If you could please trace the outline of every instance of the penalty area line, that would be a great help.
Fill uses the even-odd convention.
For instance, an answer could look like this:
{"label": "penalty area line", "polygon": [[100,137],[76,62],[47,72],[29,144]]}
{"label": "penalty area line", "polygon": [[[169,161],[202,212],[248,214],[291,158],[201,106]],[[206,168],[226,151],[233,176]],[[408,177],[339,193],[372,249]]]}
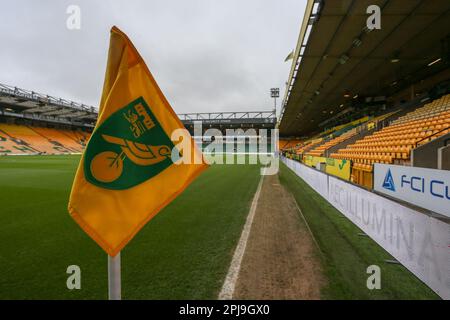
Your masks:
{"label": "penalty area line", "polygon": [[239,273],[241,266],[242,261],[245,251],[251,228],[255,214],[264,178],[264,175],[262,175],[259,182],[257,189],[253,198],[250,210],[248,215],[243,229],[237,246],[234,253],[228,272],[221,290],[218,297],[219,300],[232,300]]}

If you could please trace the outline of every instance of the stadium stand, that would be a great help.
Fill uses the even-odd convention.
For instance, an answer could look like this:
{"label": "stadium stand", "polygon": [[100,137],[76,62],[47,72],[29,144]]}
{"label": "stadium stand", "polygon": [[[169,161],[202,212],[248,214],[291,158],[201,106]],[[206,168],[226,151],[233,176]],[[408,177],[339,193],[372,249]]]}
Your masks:
{"label": "stadium stand", "polygon": [[59,154],[81,153],[87,142],[97,117],[96,108],[53,96],[0,83],[0,155]]}
{"label": "stadium stand", "polygon": [[428,118],[434,116],[438,115],[446,111],[450,110],[450,94],[448,94],[439,99],[437,99],[421,108],[413,112],[411,112],[404,116],[400,117],[396,120],[394,120],[392,124],[395,125],[399,124],[403,124],[412,120],[419,120]]}
{"label": "stadium stand", "polygon": [[[287,82],[278,126],[280,137],[303,137],[306,142],[295,148],[284,148],[281,152],[284,164],[329,203],[390,252],[397,252],[399,258],[404,256],[393,243],[387,244],[387,233],[379,227],[377,218],[390,216],[404,225],[414,226],[409,235],[417,234],[416,226],[424,227],[424,234],[437,234],[434,224],[442,222],[444,238],[448,234],[449,212],[450,124],[450,1],[441,0],[433,1],[378,1],[369,3],[381,10],[380,28],[371,28],[365,15],[369,2],[338,0],[332,1],[309,0],[303,19]],[[413,272],[441,296],[450,297],[450,290],[444,296],[441,289],[432,286],[444,284],[441,279],[431,282],[428,277],[437,274],[432,272],[423,277],[423,265],[421,261]],[[311,147],[311,142],[320,137],[324,138],[320,144]],[[448,250],[440,254],[447,262]],[[425,219],[423,223],[417,223],[417,218]],[[412,241],[406,247],[411,248],[415,246]],[[441,247],[448,248],[443,241]],[[416,252],[421,251],[419,243]]]}
{"label": "stadium stand", "polygon": [[280,139],[279,144],[279,150],[284,150],[289,149],[301,143],[301,140],[295,139]]}
{"label": "stadium stand", "polygon": [[309,141],[295,149],[296,154],[299,155],[303,155],[312,148],[322,143],[324,139],[320,138],[316,138],[318,139],[313,139]]}
{"label": "stadium stand", "polygon": [[[329,155],[333,159],[350,160],[352,164],[352,173],[351,178],[353,182],[368,188],[372,188],[373,172],[373,163],[379,163],[405,165],[411,165],[411,155],[413,150],[434,140],[450,133],[450,93],[440,98],[419,107],[397,118],[395,116],[399,110],[385,113],[369,119],[355,121],[329,129],[320,134],[316,135],[305,142],[298,140],[293,143],[287,139],[279,146],[282,152],[291,154],[291,158],[302,161],[306,156],[323,157],[327,155],[327,151],[364,131],[368,132],[363,137]],[[392,121],[380,129],[377,129],[384,120],[394,118]],[[355,127],[354,123],[363,123]],[[322,140],[320,136],[328,136]]]}
{"label": "stadium stand", "polygon": [[80,131],[35,127],[13,124],[6,124],[0,123],[0,154],[57,154],[80,153],[83,149],[88,136]]}
{"label": "stadium stand", "polygon": [[[327,151],[364,131],[369,132],[364,137],[331,154],[330,158],[352,161],[352,170],[351,181],[371,189],[372,183],[373,163],[379,163],[405,165],[411,165],[411,152],[418,147],[450,133],[450,93],[442,97],[424,105],[395,119],[395,114],[399,111],[388,112],[370,119],[366,117],[365,121],[351,122],[328,130],[315,136],[303,143],[299,140],[291,141],[285,140],[280,145],[280,151],[292,154],[292,158],[302,160],[305,156],[322,157],[326,156]],[[376,129],[381,122],[394,116],[394,120],[379,130]],[[351,124],[362,123],[356,127]],[[328,135],[324,140],[319,137]]]}
{"label": "stadium stand", "polygon": [[84,146],[85,146],[90,137],[90,133],[85,132],[78,130],[71,130],[67,131],[67,135],[68,134],[74,138],[78,143]]}
{"label": "stadium stand", "polygon": [[[367,29],[366,20],[357,14],[364,6],[358,2],[346,1],[320,1],[310,0],[301,28],[289,75],[279,123],[280,137],[305,137],[304,142],[294,147],[286,145],[282,152],[285,156],[301,162],[316,163],[336,159],[351,163],[351,181],[369,189],[373,187],[374,164],[378,163],[435,169],[450,167],[443,154],[449,150],[450,132],[450,36],[448,32],[448,12],[450,5],[448,1],[385,2],[383,7],[384,23],[392,24],[390,28],[383,28],[374,32]],[[424,27],[413,21],[417,14],[426,14],[436,17]],[[404,20],[396,20],[396,14],[400,14]],[[318,138],[324,139],[316,144]],[[352,17],[359,19],[356,23]]]}
{"label": "stadium stand", "polygon": [[[397,112],[390,112],[371,118],[367,116],[329,129],[315,136],[302,145],[302,140],[288,140],[280,139],[280,146],[279,150],[284,151],[291,151],[290,149],[297,147],[297,149],[302,148],[298,151],[305,151],[304,156],[325,156],[327,151],[345,141],[357,135],[364,130],[370,130],[376,127],[378,123],[395,114]],[[309,143],[316,141],[315,147]],[[319,139],[324,136],[326,138]],[[308,143],[308,147],[304,146]]]}
{"label": "stadium stand", "polygon": [[16,140],[0,129],[0,155],[15,154],[31,154],[36,153],[39,151],[33,149],[22,142],[17,140]]}
{"label": "stadium stand", "polygon": [[54,145],[58,145],[72,152],[78,153],[82,151],[82,145],[73,138],[71,136],[68,132],[68,130],[58,130],[57,129],[36,127],[31,129],[40,135],[45,138]]}
{"label": "stadium stand", "polygon": [[53,145],[46,139],[39,135],[28,127],[19,125],[11,124],[1,124],[0,127],[1,130],[9,135],[9,137],[14,138],[17,142],[17,140],[30,147],[36,152],[53,153]]}
{"label": "stadium stand", "polygon": [[340,159],[347,159],[353,162],[353,181],[364,186],[370,187],[372,182],[368,173],[373,172],[373,163],[380,163],[406,165],[410,165],[410,161],[411,151],[421,145],[429,142],[446,134],[450,133],[450,94],[449,94],[409,113],[392,122],[392,124],[363,138],[331,155],[331,158]]}
{"label": "stadium stand", "polygon": [[[52,154],[81,153],[90,137],[90,133],[94,128],[95,122],[98,116],[97,108],[61,98],[0,83],[0,155],[29,154]],[[179,118],[191,135],[195,135],[195,124],[201,123],[203,135],[209,128],[215,128],[225,134],[228,129],[245,131],[254,129],[257,133],[261,130],[274,130],[277,123],[276,113],[273,109],[269,111],[262,110],[235,112],[207,112],[178,114]],[[295,145],[299,140],[289,139],[285,145]],[[203,146],[209,145],[210,139]]]}
{"label": "stadium stand", "polygon": [[351,130],[350,130],[339,136],[330,140],[314,149],[313,149],[305,154],[307,155],[314,156],[323,156],[328,149],[352,137],[357,134],[357,132],[356,128]]}

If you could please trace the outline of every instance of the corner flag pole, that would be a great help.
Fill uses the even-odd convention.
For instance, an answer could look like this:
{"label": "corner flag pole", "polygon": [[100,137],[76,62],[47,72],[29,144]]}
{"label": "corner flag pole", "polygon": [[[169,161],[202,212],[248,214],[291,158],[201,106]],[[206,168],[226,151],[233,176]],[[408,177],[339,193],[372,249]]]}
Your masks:
{"label": "corner flag pole", "polygon": [[109,300],[121,300],[121,261],[120,252],[114,257],[108,256],[108,292]]}

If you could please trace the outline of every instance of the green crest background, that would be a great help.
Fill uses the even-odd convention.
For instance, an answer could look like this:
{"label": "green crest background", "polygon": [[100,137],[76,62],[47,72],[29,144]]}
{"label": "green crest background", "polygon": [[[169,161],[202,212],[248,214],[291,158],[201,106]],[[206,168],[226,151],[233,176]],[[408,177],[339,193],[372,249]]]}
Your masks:
{"label": "green crest background", "polygon": [[[95,185],[102,188],[120,190],[128,189],[146,181],[155,176],[173,164],[170,156],[158,163],[147,166],[141,166],[134,163],[126,157],[123,161],[123,171],[119,178],[111,182],[103,182],[96,179],[91,171],[91,163],[94,157],[99,154],[106,151],[111,151],[120,154],[122,151],[120,146],[105,141],[102,135],[104,134],[148,145],[156,146],[167,145],[171,150],[175,147],[169,137],[163,129],[144,99],[140,97],[121,109],[115,112],[98,127],[93,133],[87,146],[84,157],[84,171],[86,180]],[[134,106],[140,103],[143,105],[145,109],[154,122],[155,126],[142,134],[140,137],[136,138],[130,128],[130,124],[123,115],[130,110],[134,110]]]}

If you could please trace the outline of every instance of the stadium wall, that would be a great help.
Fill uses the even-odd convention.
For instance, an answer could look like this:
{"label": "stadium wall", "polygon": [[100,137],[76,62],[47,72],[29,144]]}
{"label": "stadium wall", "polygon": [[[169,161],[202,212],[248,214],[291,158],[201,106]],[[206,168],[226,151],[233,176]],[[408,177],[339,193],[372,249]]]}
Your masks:
{"label": "stadium wall", "polygon": [[412,150],[411,154],[411,158],[412,166],[417,167],[429,168],[438,169],[438,152],[439,148],[444,147],[448,145],[450,141],[450,133],[449,133],[425,144],[416,148]]}
{"label": "stadium wall", "polygon": [[415,210],[351,184],[306,166],[296,161],[281,156],[282,162],[352,222],[394,257],[416,276],[434,291],[443,299],[450,299],[450,224],[444,222],[431,216]]}

